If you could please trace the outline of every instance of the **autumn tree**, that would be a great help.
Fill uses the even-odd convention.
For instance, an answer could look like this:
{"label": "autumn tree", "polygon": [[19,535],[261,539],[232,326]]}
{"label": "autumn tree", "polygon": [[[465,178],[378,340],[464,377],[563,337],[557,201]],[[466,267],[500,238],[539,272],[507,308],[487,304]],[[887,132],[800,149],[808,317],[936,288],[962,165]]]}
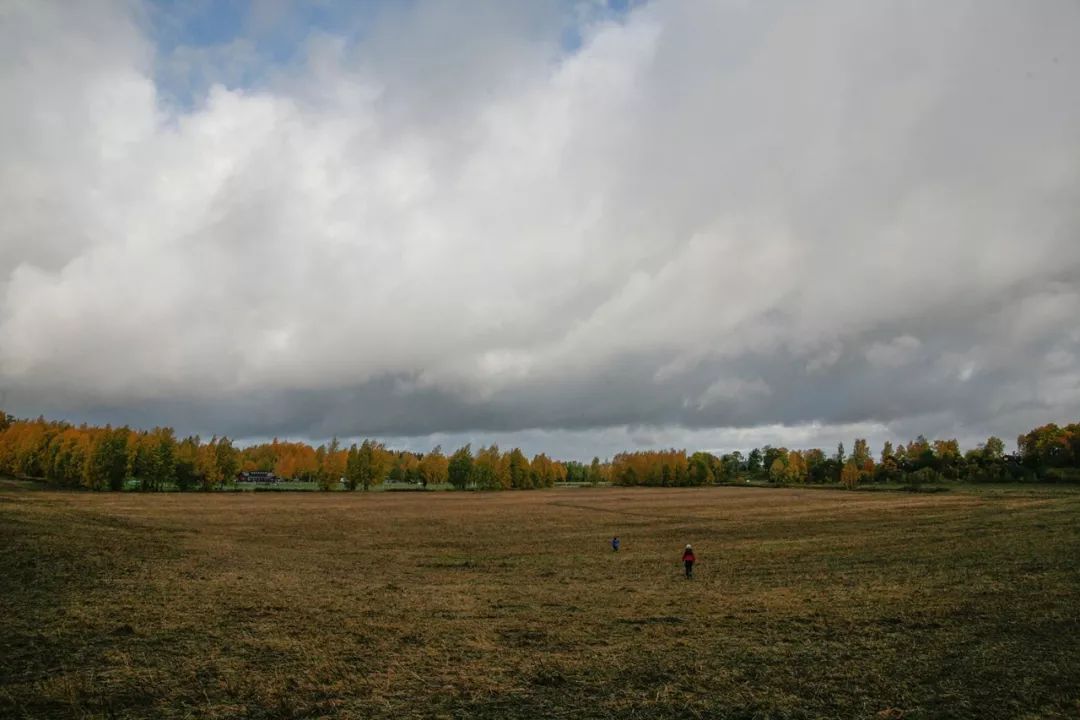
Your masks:
{"label": "autumn tree", "polygon": [[630,453],[619,453],[614,456],[609,467],[610,479],[612,483],[619,485],[682,486],[689,484],[690,475],[688,459],[685,450],[671,450],[658,451],[642,451]]}
{"label": "autumn tree", "polygon": [[508,469],[510,484],[511,487],[517,489],[523,489],[531,487],[531,469],[529,461],[520,448],[515,447],[508,454]]}
{"label": "autumn tree", "polygon": [[441,446],[436,446],[432,451],[423,456],[419,464],[419,468],[421,481],[425,488],[430,484],[440,485],[446,483],[448,479],[448,461],[442,450]]}
{"label": "autumn tree", "polygon": [[594,456],[589,467],[588,479],[591,484],[595,485],[602,481],[603,481],[603,472],[599,458]]}
{"label": "autumn tree", "polygon": [[552,487],[559,479],[559,470],[554,462],[544,453],[539,453],[533,457],[530,466],[532,487]]}
{"label": "autumn tree", "polygon": [[416,454],[406,451],[393,452],[391,467],[388,476],[388,482],[405,483],[414,483],[421,482],[419,466],[420,461]]}
{"label": "autumn tree", "polygon": [[831,482],[836,473],[832,467],[832,461],[827,458],[824,451],[818,448],[805,450],[803,454],[805,469],[805,481],[812,483],[826,483]]}
{"label": "autumn tree", "polygon": [[904,468],[906,470],[916,470],[924,468],[933,468],[936,460],[933,449],[926,437],[920,434],[915,440],[908,443],[905,449],[906,461]]}
{"label": "autumn tree", "polygon": [[126,428],[113,429],[108,425],[94,436],[87,465],[88,486],[99,489],[122,490],[127,474],[127,448],[130,431]]}
{"label": "autumn tree", "polygon": [[853,490],[858,486],[860,479],[860,471],[854,460],[850,460],[843,465],[840,478],[841,483],[846,489]]}
{"label": "autumn tree", "polygon": [[359,453],[357,445],[354,442],[349,448],[346,455],[346,464],[344,477],[346,489],[353,491],[361,484],[361,476],[359,458]]}
{"label": "autumn tree", "polygon": [[316,451],[316,480],[321,490],[330,490],[337,487],[345,475],[348,451],[342,449],[338,437],[333,437],[330,443],[320,446]]}
{"label": "autumn tree", "polygon": [[472,467],[472,480],[479,489],[487,490],[498,489],[502,486],[499,467],[500,453],[498,446],[494,444],[489,447],[481,447],[477,452]]}
{"label": "autumn tree", "polygon": [[856,438],[854,442],[851,458],[858,468],[862,468],[863,464],[872,461],[872,457],[867,440],[864,438]]}
{"label": "autumn tree", "polygon": [[171,428],[155,428],[154,430],[130,434],[126,449],[126,474],[137,481],[139,489],[146,491],[162,490],[172,486],[176,477],[176,442]]}
{"label": "autumn tree", "polygon": [[808,475],[807,463],[803,452],[797,451],[789,451],[787,459],[785,481],[789,483],[805,483],[807,479]]}
{"label": "autumn tree", "polygon": [[962,459],[958,441],[954,439],[939,440],[932,442],[934,461],[930,466],[945,477],[954,480],[959,479]]}
{"label": "autumn tree", "polygon": [[[270,443],[265,443],[244,448],[241,455],[241,471],[266,471],[284,479],[303,481],[316,481],[319,473],[320,463],[325,461],[326,449],[321,458],[316,457],[316,449],[305,443],[282,441],[276,438]],[[340,449],[338,461],[343,468],[346,451]]]}
{"label": "autumn tree", "polygon": [[782,459],[786,464],[787,449],[780,447],[774,447],[770,445],[766,445],[762,450],[762,467],[768,474],[773,464],[778,458]]}
{"label": "autumn tree", "polygon": [[200,479],[198,473],[199,456],[201,443],[200,439],[197,435],[188,437],[177,443],[176,458],[176,484],[179,490],[186,491],[200,484]]}
{"label": "autumn tree", "polygon": [[369,490],[371,486],[382,483],[389,464],[390,459],[384,445],[374,441],[365,439],[358,450],[356,463],[355,478],[357,483],[365,491]]}
{"label": "autumn tree", "polygon": [[873,477],[874,468],[875,464],[866,439],[862,438],[855,439],[851,458],[859,472],[860,476],[860,481],[864,481]]}
{"label": "autumn tree", "polygon": [[995,462],[1000,461],[1004,455],[1004,444],[1002,440],[995,436],[990,436],[982,447],[983,455],[987,460]]}
{"label": "autumn tree", "polygon": [[908,467],[909,463],[906,446],[901,443],[896,446],[894,452],[894,456],[897,466],[902,470]]}
{"label": "autumn tree", "polygon": [[744,459],[740,451],[734,451],[734,452],[722,455],[720,459],[723,476],[732,480],[737,479],[746,471],[746,467]]}
{"label": "autumn tree", "polygon": [[786,464],[783,458],[776,456],[772,464],[769,469],[769,478],[771,482],[778,483],[784,482],[786,475]]}
{"label": "autumn tree", "polygon": [[900,460],[893,448],[893,444],[889,441],[885,441],[882,449],[880,462],[874,467],[874,479],[878,482],[894,482],[899,480],[902,474],[901,469]]}
{"label": "autumn tree", "polygon": [[696,486],[705,485],[710,485],[720,482],[723,474],[720,460],[710,453],[704,452],[695,452],[688,460],[688,484]]}
{"label": "autumn tree", "polygon": [[469,486],[472,478],[473,462],[473,457],[470,444],[467,444],[453,453],[448,462],[448,480],[457,489],[464,489]]}
{"label": "autumn tree", "polygon": [[214,435],[209,442],[199,448],[196,465],[196,475],[202,489],[208,491],[220,487],[225,482],[217,461],[217,449],[218,439]]}
{"label": "autumn tree", "polygon": [[230,483],[234,482],[240,467],[240,454],[229,438],[223,436],[218,442],[215,451],[215,459],[218,469],[219,475],[224,483]]}
{"label": "autumn tree", "polygon": [[89,486],[86,480],[86,471],[91,451],[90,446],[91,438],[85,428],[65,427],[46,448],[44,466],[46,477],[56,483],[73,487],[81,485]]}

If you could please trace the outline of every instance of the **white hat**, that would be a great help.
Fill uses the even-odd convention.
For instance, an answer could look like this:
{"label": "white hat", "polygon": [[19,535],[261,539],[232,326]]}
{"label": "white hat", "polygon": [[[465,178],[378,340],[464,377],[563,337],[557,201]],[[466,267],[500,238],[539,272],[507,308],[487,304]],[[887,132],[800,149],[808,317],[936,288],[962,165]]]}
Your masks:
{"label": "white hat", "polygon": [[687,544],[686,547],[686,549],[691,549],[691,544]]}

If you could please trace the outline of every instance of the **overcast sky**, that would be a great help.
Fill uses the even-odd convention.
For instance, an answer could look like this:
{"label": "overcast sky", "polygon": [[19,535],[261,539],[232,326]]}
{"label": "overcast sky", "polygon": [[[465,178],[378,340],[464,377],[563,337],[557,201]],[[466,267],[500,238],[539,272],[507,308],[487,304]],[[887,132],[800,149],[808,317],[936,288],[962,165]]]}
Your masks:
{"label": "overcast sky", "polygon": [[415,449],[494,441],[574,459],[660,445],[725,450],[769,443],[809,448],[865,435],[876,445],[922,433],[974,443],[993,433],[1008,441],[1037,424],[1080,420],[1080,4],[1074,0],[672,1],[605,3],[597,1],[185,2],[0,0],[0,406],[15,414],[149,426],[250,439],[376,436]]}

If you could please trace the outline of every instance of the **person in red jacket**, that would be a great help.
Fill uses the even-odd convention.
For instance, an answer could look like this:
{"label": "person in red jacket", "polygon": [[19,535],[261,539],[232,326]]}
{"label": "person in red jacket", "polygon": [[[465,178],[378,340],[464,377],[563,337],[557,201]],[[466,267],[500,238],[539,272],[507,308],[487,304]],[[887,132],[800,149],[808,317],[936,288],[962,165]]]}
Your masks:
{"label": "person in red jacket", "polygon": [[685,574],[686,579],[692,579],[693,566],[696,559],[691,545],[687,543],[682,556],[682,560],[684,564]]}

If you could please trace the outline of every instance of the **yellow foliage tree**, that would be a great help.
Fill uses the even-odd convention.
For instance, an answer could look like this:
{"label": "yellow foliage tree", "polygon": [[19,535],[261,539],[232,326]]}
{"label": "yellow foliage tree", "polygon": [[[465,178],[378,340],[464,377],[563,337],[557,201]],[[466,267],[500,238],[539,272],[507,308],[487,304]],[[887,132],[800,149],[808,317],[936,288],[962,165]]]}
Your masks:
{"label": "yellow foliage tree", "polygon": [[841,483],[846,489],[853,490],[858,486],[861,474],[859,469],[854,461],[849,460],[843,467],[841,473]]}

